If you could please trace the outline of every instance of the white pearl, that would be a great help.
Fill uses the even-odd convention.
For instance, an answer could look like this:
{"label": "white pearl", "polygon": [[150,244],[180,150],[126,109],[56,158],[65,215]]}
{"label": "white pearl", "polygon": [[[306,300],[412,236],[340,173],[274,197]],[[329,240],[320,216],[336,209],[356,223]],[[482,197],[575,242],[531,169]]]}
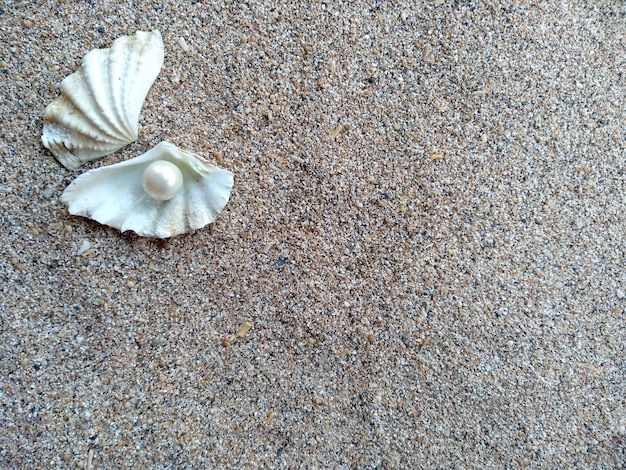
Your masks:
{"label": "white pearl", "polygon": [[174,164],[168,161],[162,160],[151,163],[144,171],[142,177],[142,185],[145,192],[157,200],[166,201],[172,198],[181,187],[183,183],[183,177],[179,168]]}

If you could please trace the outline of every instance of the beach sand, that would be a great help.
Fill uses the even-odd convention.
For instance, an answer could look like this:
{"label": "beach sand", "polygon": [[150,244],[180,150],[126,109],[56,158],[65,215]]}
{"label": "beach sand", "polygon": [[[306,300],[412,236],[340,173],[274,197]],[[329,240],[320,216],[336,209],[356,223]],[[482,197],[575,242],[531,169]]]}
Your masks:
{"label": "beach sand", "polygon": [[[626,7],[619,1],[475,2],[259,2],[90,2],[5,2],[0,9],[1,140],[0,145],[0,276],[0,467],[9,469],[254,468],[394,469],[399,468],[626,468],[626,140]],[[59,199],[64,188],[83,171],[140,155],[164,139],[233,171],[236,183],[229,203],[214,226],[164,241],[142,238],[69,214]],[[138,141],[105,158],[68,172],[41,144],[42,116],[62,81],[91,49],[109,47],[118,36],[155,29],[162,32],[166,62],[143,107]],[[77,256],[86,239],[91,249]]]}

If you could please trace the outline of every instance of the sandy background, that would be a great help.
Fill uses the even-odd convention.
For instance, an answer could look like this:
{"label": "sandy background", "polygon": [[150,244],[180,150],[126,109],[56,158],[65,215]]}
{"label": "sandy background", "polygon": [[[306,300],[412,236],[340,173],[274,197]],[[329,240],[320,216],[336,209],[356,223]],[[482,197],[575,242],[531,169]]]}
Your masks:
{"label": "sandy background", "polygon": [[[3,2],[0,11],[1,140],[0,145],[0,290],[0,468],[624,468],[626,464],[626,175],[626,9],[623,2],[462,2],[216,2]],[[70,173],[40,143],[43,109],[58,93],[57,86],[92,48],[107,47],[120,35],[159,28],[165,44],[165,66],[145,102],[138,141],[111,156],[109,163],[137,156],[164,139],[216,161],[236,174],[231,201],[215,226],[161,243],[69,216],[58,198],[73,177],[107,162],[101,159]],[[245,321],[254,325],[242,339],[237,334]],[[94,249],[76,256],[85,239]]]}

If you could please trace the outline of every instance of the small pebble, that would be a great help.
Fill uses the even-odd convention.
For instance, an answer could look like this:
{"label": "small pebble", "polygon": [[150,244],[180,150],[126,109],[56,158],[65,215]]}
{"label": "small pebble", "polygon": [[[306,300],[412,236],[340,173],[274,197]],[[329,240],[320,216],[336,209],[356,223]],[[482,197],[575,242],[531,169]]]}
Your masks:
{"label": "small pebble", "polygon": [[91,249],[91,244],[88,240],[84,239],[81,244],[77,252],[77,256],[79,256]]}
{"label": "small pebble", "polygon": [[331,133],[329,139],[329,141],[333,141],[345,128],[343,125],[339,124],[338,124]]}
{"label": "small pebble", "polygon": [[239,337],[243,338],[251,328],[252,328],[253,324],[249,322],[245,322],[241,327],[237,334]]}
{"label": "small pebble", "polygon": [[183,37],[180,37],[179,40],[179,44],[181,48],[183,51],[188,52],[189,52],[191,48],[189,46]]}
{"label": "small pebble", "polygon": [[26,28],[31,28],[33,26],[33,22],[31,20],[27,19],[26,18],[23,22],[23,26]]}
{"label": "small pebble", "polygon": [[42,193],[42,197],[46,199],[50,199],[54,194],[55,191],[55,187],[53,186],[47,186],[45,190]]}

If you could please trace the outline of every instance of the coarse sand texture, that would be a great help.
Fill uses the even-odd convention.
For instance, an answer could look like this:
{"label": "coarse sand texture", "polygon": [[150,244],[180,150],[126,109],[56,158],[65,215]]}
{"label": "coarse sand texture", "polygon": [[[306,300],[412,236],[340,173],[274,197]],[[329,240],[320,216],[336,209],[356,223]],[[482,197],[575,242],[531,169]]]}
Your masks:
{"label": "coarse sand texture", "polygon": [[[292,1],[14,1],[0,4],[0,233],[0,469],[362,469],[626,469],[626,6],[621,1],[334,1],[305,3]],[[163,240],[136,236],[69,213],[60,195],[79,174],[141,156],[164,140],[233,173],[236,182],[225,210],[207,227]],[[89,50],[109,48],[118,37],[159,29],[164,45],[164,63],[140,110],[137,141],[73,170],[65,169],[41,143],[45,107],[59,96],[59,83],[78,69]]]}

